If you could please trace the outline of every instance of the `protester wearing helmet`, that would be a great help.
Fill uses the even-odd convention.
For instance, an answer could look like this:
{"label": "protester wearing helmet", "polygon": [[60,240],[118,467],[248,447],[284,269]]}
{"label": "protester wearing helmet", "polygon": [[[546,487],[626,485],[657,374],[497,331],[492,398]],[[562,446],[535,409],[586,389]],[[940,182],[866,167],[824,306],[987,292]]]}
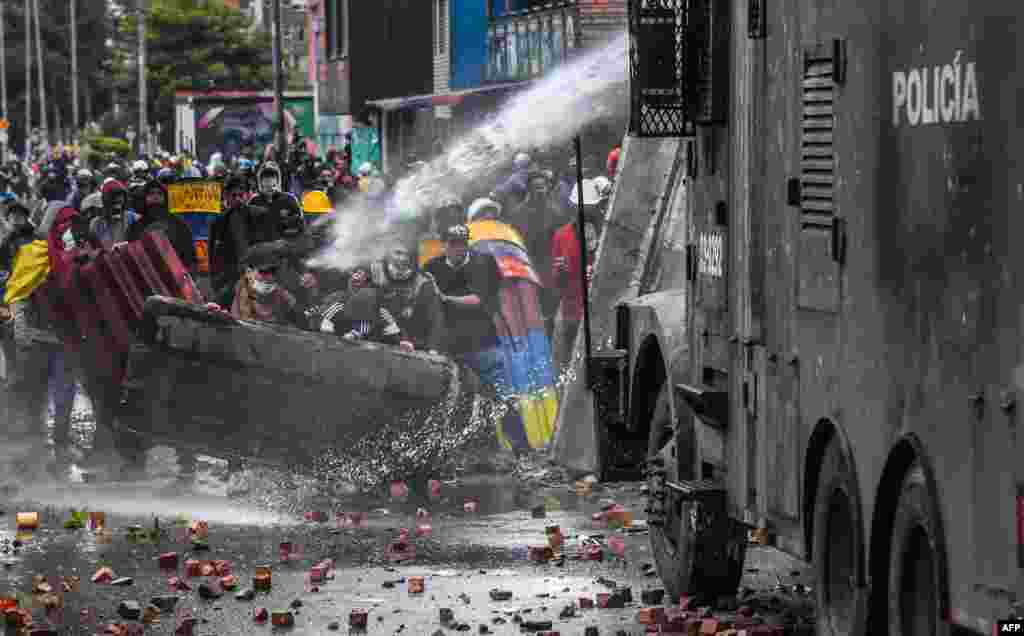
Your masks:
{"label": "protester wearing helmet", "polygon": [[481,198],[474,201],[467,210],[467,222],[471,223],[475,221],[484,220],[495,220],[501,218],[502,212],[502,205],[499,203],[489,198]]}
{"label": "protester wearing helmet", "polygon": [[123,168],[116,162],[112,162],[108,164],[104,170],[104,174],[105,178],[110,179],[122,180],[125,175],[123,173]]}
{"label": "protester wearing helmet", "polygon": [[131,167],[131,178],[128,184],[129,205],[131,209],[139,213],[144,208],[143,193],[143,188],[152,178],[148,163],[142,160],[136,160]]}
{"label": "protester wearing helmet", "polygon": [[445,244],[445,253],[428,262],[425,269],[436,281],[444,307],[446,340],[443,350],[476,372],[481,379],[493,385],[499,377],[501,355],[497,352],[498,338],[493,317],[499,309],[500,273],[496,260],[492,255],[470,250],[470,229],[464,225],[456,225],[446,229],[442,236]]}
{"label": "protester wearing helmet", "polygon": [[[584,233],[586,250],[586,266],[581,257],[576,222],[569,221],[557,231],[552,241],[552,277],[561,296],[562,323],[554,338],[556,368],[568,363],[579,325],[583,318],[583,290],[581,274],[585,266],[588,285],[592,274],[592,268],[604,219],[604,201],[592,180],[583,180]],[[577,207],[580,196],[575,188],[570,195],[570,202]]]}
{"label": "protester wearing helmet", "polygon": [[345,336],[351,339],[370,339],[397,346],[406,351],[425,350],[433,352],[441,350],[444,336],[444,315],[439,292],[433,278],[427,273],[418,271],[411,250],[399,241],[394,239],[386,256],[370,265],[370,286],[356,293],[345,308],[345,319],[362,326]]}
{"label": "protester wearing helmet", "polygon": [[151,179],[151,174],[150,169],[146,161],[142,160],[137,160],[132,163],[131,172],[131,184],[143,184]]}

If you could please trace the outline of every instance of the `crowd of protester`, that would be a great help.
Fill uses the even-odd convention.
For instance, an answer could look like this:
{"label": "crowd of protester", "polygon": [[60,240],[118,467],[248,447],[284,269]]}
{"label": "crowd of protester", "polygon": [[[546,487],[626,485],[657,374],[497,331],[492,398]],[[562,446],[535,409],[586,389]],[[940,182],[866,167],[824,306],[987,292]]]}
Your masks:
{"label": "crowd of protester", "polygon": [[[366,209],[393,207],[396,181],[403,174],[387,175],[371,163],[350,168],[348,152],[332,152],[320,159],[300,150],[289,153],[280,164],[268,157],[258,161],[244,155],[226,160],[216,153],[204,164],[187,156],[162,156],[88,167],[69,155],[31,164],[16,161],[0,168],[0,280],[5,287],[0,313],[11,401],[7,422],[21,422],[25,439],[37,443],[34,411],[46,386],[55,424],[56,461],[51,466],[65,466],[74,453],[69,442],[70,416],[79,370],[42,322],[32,295],[21,293],[24,264],[35,258],[48,258],[51,272],[67,262],[85,262],[103,250],[115,250],[153,230],[164,233],[207,297],[208,307],[243,320],[265,321],[334,334],[349,341],[373,340],[411,351],[445,353],[488,377],[494,374],[501,275],[495,257],[472,249],[474,221],[495,218],[519,232],[539,280],[540,302],[549,336],[563,345],[555,352],[555,367],[565,364],[582,316],[582,270],[589,274],[619,157],[615,148],[604,166],[585,165],[583,194],[587,259],[584,265],[576,233],[577,167],[574,155],[547,151],[522,152],[466,201],[451,195],[433,209],[416,211],[414,234],[393,237],[383,258],[343,271],[310,267],[308,257],[329,240],[319,229],[355,198]],[[168,185],[190,177],[222,181],[222,212],[209,229],[208,271],[201,271],[191,227],[169,209]],[[323,224],[312,227],[303,212],[303,194],[322,191],[332,207]],[[442,239],[444,252],[420,266],[418,249],[422,238]],[[553,333],[560,307],[562,334]],[[416,170],[423,164],[410,161],[405,170]]]}

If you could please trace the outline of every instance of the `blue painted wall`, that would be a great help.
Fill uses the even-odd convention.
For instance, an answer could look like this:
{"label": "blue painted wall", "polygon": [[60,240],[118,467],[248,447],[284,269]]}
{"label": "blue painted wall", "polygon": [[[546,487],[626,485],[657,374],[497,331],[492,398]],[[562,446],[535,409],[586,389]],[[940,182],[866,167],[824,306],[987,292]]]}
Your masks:
{"label": "blue painted wall", "polygon": [[[452,90],[462,90],[480,86],[483,82],[488,61],[487,36],[489,23],[486,2],[482,0],[453,0],[449,3],[451,26],[451,75],[450,86]],[[505,0],[485,0],[491,2],[504,6]]]}

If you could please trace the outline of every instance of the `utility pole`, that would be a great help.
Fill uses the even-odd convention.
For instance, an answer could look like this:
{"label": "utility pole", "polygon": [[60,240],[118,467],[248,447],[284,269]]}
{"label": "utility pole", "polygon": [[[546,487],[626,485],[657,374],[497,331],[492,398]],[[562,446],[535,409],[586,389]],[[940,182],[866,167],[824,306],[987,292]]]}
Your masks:
{"label": "utility pole", "polygon": [[47,152],[48,160],[50,156],[50,139],[47,118],[47,107],[45,85],[44,65],[43,61],[39,15],[39,0],[33,0],[33,12],[37,66],[37,71],[39,86],[39,90],[41,113],[41,128],[42,136]]}
{"label": "utility pole", "polygon": [[[287,142],[285,135],[285,128],[283,94],[283,87],[284,83],[282,65],[283,52],[282,47],[282,16],[280,0],[273,0],[272,11],[273,11],[272,20],[273,81],[275,98],[275,111],[278,124],[278,160],[283,165],[286,156]],[[281,188],[286,189],[283,183]]]}
{"label": "utility pole", "polygon": [[146,145],[148,141],[147,106],[146,67],[146,20],[147,0],[138,0],[137,10],[138,54],[137,61],[138,65],[139,115],[139,127],[138,134],[140,155],[147,150]]}
{"label": "utility pole", "polygon": [[76,0],[70,0],[71,53],[72,93],[73,106],[72,111],[72,122],[70,127],[73,141],[77,142],[78,132],[80,123],[79,112],[78,71],[77,40],[77,21]]}
{"label": "utility pole", "polygon": [[[6,44],[5,37],[6,25],[4,17],[4,4],[0,1],[0,108],[4,119],[8,119],[8,104],[7,81],[6,56]],[[9,133],[5,130],[3,134],[2,153],[2,160],[6,162],[7,158],[7,150],[8,144],[6,135]]]}
{"label": "utility pole", "polygon": [[26,75],[25,80],[25,139],[26,159],[30,158],[31,152],[32,112],[32,99],[31,95],[32,83],[31,66],[32,54],[31,19],[30,0],[24,0],[25,30],[25,42],[26,46],[25,61],[25,71]]}
{"label": "utility pole", "polygon": [[321,42],[322,22],[321,11],[323,11],[323,3],[321,2],[314,7],[313,22],[314,31],[313,54],[313,65],[315,76],[313,83],[314,99],[314,140],[317,144],[318,152],[320,149],[320,129],[319,125],[320,113],[320,88],[321,68],[320,64],[321,50]]}

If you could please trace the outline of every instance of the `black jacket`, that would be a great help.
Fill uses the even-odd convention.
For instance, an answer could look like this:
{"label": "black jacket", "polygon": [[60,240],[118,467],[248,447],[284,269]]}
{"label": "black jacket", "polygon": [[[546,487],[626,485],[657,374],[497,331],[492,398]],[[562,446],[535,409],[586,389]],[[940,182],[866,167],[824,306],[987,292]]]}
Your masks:
{"label": "black jacket", "polygon": [[479,295],[481,306],[463,306],[448,302],[443,305],[447,335],[445,350],[454,355],[485,350],[497,345],[497,334],[494,322],[494,314],[500,310],[500,272],[493,255],[470,252],[468,262],[457,269],[449,265],[445,256],[435,257],[424,268],[434,279],[441,293],[447,296]]}

